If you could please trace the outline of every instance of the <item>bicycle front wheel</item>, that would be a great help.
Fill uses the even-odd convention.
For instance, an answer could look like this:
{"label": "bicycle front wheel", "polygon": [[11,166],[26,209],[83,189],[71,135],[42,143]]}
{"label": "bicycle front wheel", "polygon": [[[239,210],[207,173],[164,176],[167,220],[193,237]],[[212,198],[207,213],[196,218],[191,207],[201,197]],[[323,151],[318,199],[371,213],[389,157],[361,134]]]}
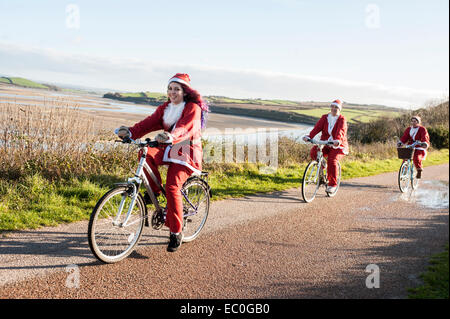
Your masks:
{"label": "bicycle front wheel", "polygon": [[401,166],[398,173],[398,182],[399,188],[402,193],[404,193],[408,190],[410,177],[408,174],[409,170],[408,168],[409,166],[408,161],[404,161]]}
{"label": "bicycle front wheel", "polygon": [[311,161],[307,166],[304,172],[302,184],[302,197],[305,202],[311,202],[315,197],[317,193],[320,183],[319,165],[317,161]]}
{"label": "bicycle front wheel", "polygon": [[205,224],[209,213],[210,201],[210,196],[209,187],[207,183],[198,177],[194,177],[186,181],[181,190],[183,198],[183,221],[184,219],[183,228],[183,242],[189,242],[194,240],[200,233]]}
{"label": "bicycle front wheel", "polygon": [[141,237],[144,223],[145,213],[145,205],[142,196],[138,195],[126,225],[123,225],[132,199],[131,192],[129,188],[125,186],[118,186],[107,192],[98,202],[91,215],[88,228],[88,237],[90,249],[96,258],[105,263],[114,263],[124,259],[131,253]]}

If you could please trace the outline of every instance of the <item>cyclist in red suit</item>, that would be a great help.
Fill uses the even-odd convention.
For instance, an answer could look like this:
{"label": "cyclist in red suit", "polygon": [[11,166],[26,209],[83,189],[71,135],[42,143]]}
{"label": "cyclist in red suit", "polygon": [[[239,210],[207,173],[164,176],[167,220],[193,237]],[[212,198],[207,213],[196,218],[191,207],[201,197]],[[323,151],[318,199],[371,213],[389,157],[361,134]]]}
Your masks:
{"label": "cyclist in red suit", "polygon": [[416,178],[420,179],[422,174],[423,168],[422,161],[426,159],[427,151],[428,146],[429,147],[430,143],[429,139],[429,135],[426,128],[421,125],[421,118],[418,116],[413,116],[411,119],[411,126],[406,129],[398,144],[399,147],[405,144],[411,145],[415,142],[421,142],[415,148],[413,158],[413,162],[417,170]]}
{"label": "cyclist in red suit", "polygon": [[[347,129],[347,122],[344,116],[341,113],[343,102],[339,99],[332,102],[330,106],[331,108],[331,112],[322,116],[308,135],[303,138],[306,141],[315,137],[319,133],[321,133],[321,141],[331,141],[335,144],[332,146],[325,146],[323,149],[324,156],[327,157],[327,168],[328,186],[326,191],[331,193],[336,190],[338,169],[337,163],[346,155],[348,154]],[[311,150],[310,154],[311,158],[315,160],[317,156],[318,147],[314,146]]]}
{"label": "cyclist in red suit", "polygon": [[[201,133],[202,111],[207,107],[199,93],[191,88],[189,75],[178,73],[169,80],[167,93],[168,101],[158,107],[153,114],[129,128],[122,126],[118,129],[118,136],[122,138],[128,136],[134,139],[140,138],[153,131],[164,130],[155,137],[158,142],[167,144],[156,148],[149,148],[146,160],[161,184],[161,177],[158,171],[158,165],[168,165],[166,184],[167,207],[166,224],[170,230],[170,238],[167,250],[171,252],[176,251],[181,244],[183,237],[182,231],[183,225],[183,207],[182,196],[180,191],[183,184],[192,173],[201,173],[202,165],[202,154]],[[147,176],[153,191],[157,194],[160,192],[157,185]]]}

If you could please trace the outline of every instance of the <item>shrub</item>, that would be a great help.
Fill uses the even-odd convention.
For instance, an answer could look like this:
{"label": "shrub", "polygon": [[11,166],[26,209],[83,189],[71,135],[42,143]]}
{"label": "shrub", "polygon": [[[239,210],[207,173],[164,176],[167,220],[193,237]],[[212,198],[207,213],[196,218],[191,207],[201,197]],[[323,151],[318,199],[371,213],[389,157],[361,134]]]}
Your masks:
{"label": "shrub", "polygon": [[433,147],[439,149],[445,148],[449,148],[449,129],[443,126],[439,126],[437,127],[431,127],[427,129],[430,137],[430,141]]}
{"label": "shrub", "polygon": [[[446,141],[448,148],[449,106],[448,101],[446,102],[413,111],[409,111],[395,118],[383,118],[367,123],[349,125],[349,141],[352,143],[359,143],[368,144],[378,142],[385,143],[402,136],[404,131],[410,124],[411,115],[417,115],[421,116],[424,127],[438,127],[438,143],[434,146],[438,148],[439,143],[442,139]],[[445,135],[445,128],[447,133]]]}

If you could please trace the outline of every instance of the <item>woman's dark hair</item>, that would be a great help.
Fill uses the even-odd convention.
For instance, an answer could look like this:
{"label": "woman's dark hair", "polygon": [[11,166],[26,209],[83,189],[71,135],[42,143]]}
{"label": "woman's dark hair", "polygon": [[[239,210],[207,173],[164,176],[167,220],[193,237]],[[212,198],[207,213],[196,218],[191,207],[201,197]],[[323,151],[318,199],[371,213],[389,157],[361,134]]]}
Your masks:
{"label": "woman's dark hair", "polygon": [[186,85],[181,83],[181,85],[185,94],[184,99],[185,102],[192,102],[197,104],[200,106],[204,103],[203,99],[199,92],[191,88]]}
{"label": "woman's dark hair", "polygon": [[[186,85],[182,83],[177,83],[180,84],[183,89],[184,94],[185,94],[184,98],[184,102],[192,102],[200,106],[201,110],[202,108],[201,125],[203,130],[206,126],[207,118],[207,114],[210,110],[209,111],[209,106],[205,100],[204,100],[199,92]],[[170,100],[168,97],[168,101],[170,102]]]}

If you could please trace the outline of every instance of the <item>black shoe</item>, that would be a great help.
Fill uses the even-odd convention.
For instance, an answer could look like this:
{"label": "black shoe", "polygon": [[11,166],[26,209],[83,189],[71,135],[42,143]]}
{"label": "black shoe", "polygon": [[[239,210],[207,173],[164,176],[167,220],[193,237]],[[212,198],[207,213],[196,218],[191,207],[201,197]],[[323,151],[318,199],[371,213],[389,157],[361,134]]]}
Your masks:
{"label": "black shoe", "polygon": [[417,179],[421,179],[422,171],[422,169],[418,169],[417,172],[416,177]]}
{"label": "black shoe", "polygon": [[181,232],[177,235],[173,233],[170,233],[169,246],[168,244],[167,251],[170,252],[175,252],[181,245],[183,238],[183,233]]}

